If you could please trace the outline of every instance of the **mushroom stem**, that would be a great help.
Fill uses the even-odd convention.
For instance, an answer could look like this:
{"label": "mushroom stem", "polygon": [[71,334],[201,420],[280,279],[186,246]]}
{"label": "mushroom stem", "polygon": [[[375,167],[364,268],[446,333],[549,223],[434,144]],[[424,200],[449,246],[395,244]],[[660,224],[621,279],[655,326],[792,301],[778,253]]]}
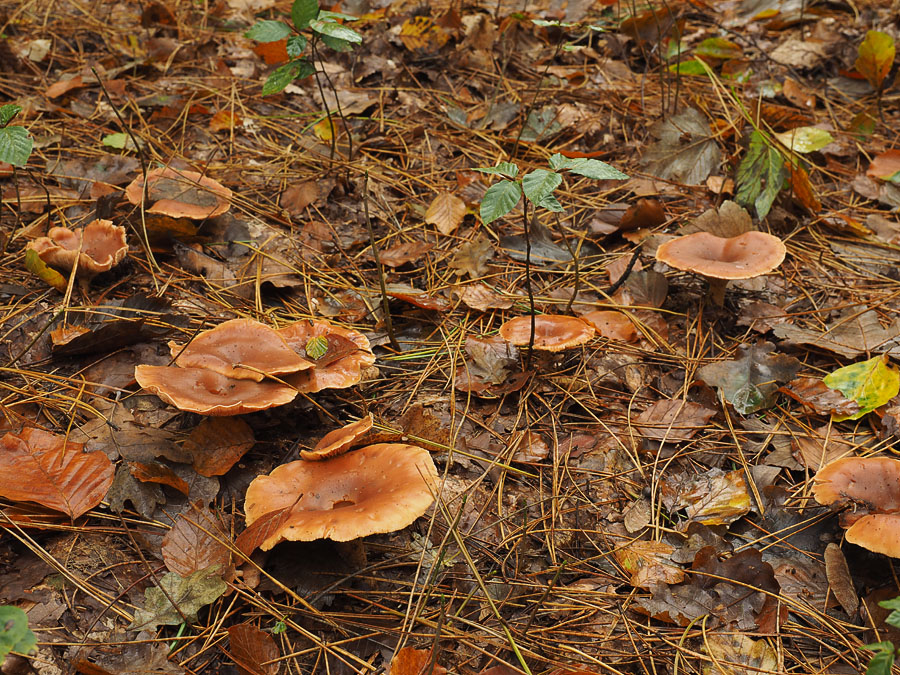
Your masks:
{"label": "mushroom stem", "polygon": [[704,277],[709,284],[708,296],[710,300],[715,306],[720,307],[724,306],[724,299],[726,290],[729,280]]}

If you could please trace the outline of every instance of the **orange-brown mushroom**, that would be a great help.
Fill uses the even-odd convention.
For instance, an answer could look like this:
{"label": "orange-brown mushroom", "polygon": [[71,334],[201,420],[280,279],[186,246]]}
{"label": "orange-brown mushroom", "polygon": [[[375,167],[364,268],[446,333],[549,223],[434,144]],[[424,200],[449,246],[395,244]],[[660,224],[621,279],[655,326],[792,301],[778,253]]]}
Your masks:
{"label": "orange-brown mushroom", "polygon": [[187,368],[163,366],[138,365],[135,369],[135,378],[140,385],[179,410],[213,416],[230,416],[263,410],[292,402],[297,392],[291,387],[272,381],[257,382],[253,380],[231,378],[205,368]]}
{"label": "orange-brown mushroom", "polygon": [[170,342],[169,347],[176,364],[183,367],[205,368],[232,378],[262,381],[265,375],[278,376],[303,370],[313,367],[314,363],[299,356],[275,330],[259,322],[249,319],[234,319],[220,324],[214,328],[200,333],[186,345]]}
{"label": "orange-brown mushroom", "polygon": [[109,270],[123,260],[128,250],[124,227],[114,225],[111,220],[96,219],[77,231],[62,227],[54,227],[49,230],[47,236],[38,238],[28,243],[26,248],[35,251],[46,264],[59,269],[70,271],[78,264],[77,275],[85,277],[92,277]]}
{"label": "orange-brown mushroom", "polygon": [[302,459],[309,461],[319,461],[345,453],[355,442],[373,427],[373,416],[369,414],[359,420],[327,433],[316,445],[311,451],[303,450],[300,454]]}
{"label": "orange-brown mushroom", "polygon": [[629,317],[622,312],[606,310],[594,310],[581,315],[581,319],[592,325],[600,336],[629,343],[637,341],[639,336],[636,327]]}
{"label": "orange-brown mushroom", "polygon": [[375,361],[368,339],[361,332],[341,327],[321,320],[303,320],[277,330],[293,350],[309,359],[306,353],[307,347],[313,338],[325,338],[329,343],[328,351],[321,358],[313,360],[314,367],[288,376],[284,379],[302,393],[313,393],[326,389],[346,388],[358,384],[362,378],[362,369],[373,365]]}
{"label": "orange-brown mushroom", "polygon": [[[579,318],[560,315],[534,315],[534,340],[532,345],[534,349],[555,352],[564,350],[584,344],[595,336],[595,328]],[[519,346],[527,346],[531,340],[532,316],[520,316],[507,321],[500,327],[499,332],[504,339],[512,344]]]}
{"label": "orange-brown mushroom", "polygon": [[721,238],[706,232],[697,232],[675,238],[659,246],[656,255],[657,260],[679,270],[693,272],[705,278],[710,283],[710,295],[714,303],[722,306],[727,283],[731,280],[749,279],[771,273],[783,262],[786,254],[786,246],[777,236],[758,231],[750,231],[731,238]]}
{"label": "orange-brown mushroom", "polygon": [[[144,209],[149,213],[166,215],[175,218],[186,218],[200,220],[221,215],[229,210],[232,191],[214,180],[203,175],[199,172],[162,167],[147,172],[147,202]],[[144,176],[139,176],[126,187],[125,196],[133,205],[141,205],[144,195]]]}
{"label": "orange-brown mushroom", "polygon": [[372,534],[392,532],[408,526],[424,513],[433,502],[437,484],[437,471],[428,452],[420,447],[402,444],[375,444],[320,462],[294,461],[275,468],[270,474],[257,477],[249,486],[245,500],[245,513],[248,526],[266,514],[293,506],[287,520],[260,545],[261,550],[268,550],[281,541],[310,541],[318,539],[349,541]]}

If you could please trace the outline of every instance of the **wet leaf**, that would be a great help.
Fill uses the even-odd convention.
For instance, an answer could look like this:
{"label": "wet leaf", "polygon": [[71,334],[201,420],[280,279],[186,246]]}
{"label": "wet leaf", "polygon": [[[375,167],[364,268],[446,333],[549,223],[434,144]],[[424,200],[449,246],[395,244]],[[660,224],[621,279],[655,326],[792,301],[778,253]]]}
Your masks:
{"label": "wet leaf", "polygon": [[425,215],[425,222],[435,226],[441,234],[448,235],[453,233],[462,221],[466,213],[466,206],[464,201],[452,193],[448,192],[440,192],[429,205]]}
{"label": "wet leaf", "polygon": [[324,336],[315,336],[309,339],[305,346],[306,356],[313,360],[317,360],[324,356],[328,350],[328,339]]}
{"label": "wet leaf", "polygon": [[645,438],[669,442],[675,442],[688,440],[694,436],[698,430],[704,427],[716,411],[696,403],[677,399],[663,399],[653,404],[646,410],[635,417],[634,424]]}
{"label": "wet leaf", "polygon": [[636,588],[648,589],[657,584],[672,584],[682,582],[685,577],[685,572],[681,567],[673,563],[670,557],[675,548],[664,542],[639,540],[614,549],[614,555],[616,560],[631,577],[629,583]]}
{"label": "wet leaf", "polygon": [[394,654],[390,664],[390,675],[446,675],[447,669],[437,664],[437,658],[431,649],[417,649],[409,647],[404,647]]}
{"label": "wet leaf", "polygon": [[900,392],[900,373],[890,362],[886,354],[838,369],[823,378],[823,383],[832,389],[836,389],[849,399],[854,400],[859,406],[859,411],[852,414],[835,417],[836,421],[848,419],[857,419],[883,405]]}
{"label": "wet leaf", "polygon": [[827,131],[816,127],[808,126],[804,126],[780,133],[774,134],[775,138],[793,152],[804,154],[818,151],[834,141],[834,137]]}
{"label": "wet leaf", "polygon": [[660,483],[660,491],[662,502],[670,512],[684,510],[688,520],[702,523],[708,526],[728,524],[748,513],[751,506],[750,497],[742,469],[725,473],[719,468],[713,468],[699,475],[682,475],[665,479]]}
{"label": "wet leaf", "polygon": [[19,434],[8,433],[0,439],[0,495],[13,501],[33,502],[67,514],[74,520],[101,503],[114,479],[114,466],[102,452],[84,453],[82,444],[35,428],[26,427]]}
{"label": "wet leaf", "polygon": [[791,343],[823,348],[849,358],[853,358],[865,353],[877,353],[900,354],[900,319],[895,319],[886,327],[882,327],[877,312],[864,308],[851,308],[841,316],[820,330],[807,329],[791,324],[776,325],[773,330],[776,336],[786,339]]}
{"label": "wet leaf", "polygon": [[875,156],[872,161],[866,173],[868,177],[875,178],[900,185],[900,150],[896,149],[890,149]]}
{"label": "wet leaf", "polygon": [[36,648],[36,636],[28,627],[28,615],[18,607],[5,605],[0,607],[0,660],[4,659],[12,651],[26,655]]}
{"label": "wet leaf", "polygon": [[40,257],[36,250],[30,249],[25,250],[25,266],[27,270],[39,278],[50,286],[61,292],[65,292],[68,285],[68,281],[61,273],[47,265]]}
{"label": "wet leaf", "polygon": [[20,126],[5,126],[0,129],[0,162],[4,162],[15,166],[25,166],[31,154],[34,143],[34,140],[25,128]]}
{"label": "wet leaf", "polygon": [[235,546],[243,554],[248,557],[265,541],[281,530],[290,517],[294,505],[292,505],[266,513],[251,524],[235,539]]}
{"label": "wet leaf", "polygon": [[279,668],[279,663],[266,663],[278,660],[280,653],[279,649],[271,635],[251,624],[247,623],[228,627],[230,655],[236,664],[241,675],[277,675]]}
{"label": "wet leaf", "polygon": [[884,81],[892,67],[896,51],[894,42],[892,37],[886,33],[874,30],[869,30],[859,47],[855,66],[856,70],[864,76],[874,90],[880,90]]}
{"label": "wet leaf", "polygon": [[153,462],[146,463],[140,462],[129,462],[129,469],[132,475],[140,482],[145,482],[155,483],[172,487],[186,496],[189,495],[190,489],[188,484],[184,479],[180,477],[170,468],[161,464]]}
{"label": "wet leaf", "polygon": [[742,345],[739,349],[739,355],[737,359],[711,363],[700,368],[697,372],[697,376],[711,386],[716,387],[727,402],[732,404],[738,413],[745,415],[770,407],[774,404],[779,383],[788,382],[794,378],[801,365],[799,360],[789,356],[773,354],[774,344],[767,342],[762,342],[755,345]]}
{"label": "wet leaf", "polygon": [[737,186],[736,202],[744,206],[754,205],[759,219],[763,219],[767,216],[776,197],[783,186],[785,177],[784,162],[781,153],[767,142],[764,136],[756,131],[752,131],[748,151],[738,167],[736,178]]}
{"label": "wet leaf", "polygon": [[177,517],[173,526],[164,536],[161,547],[162,556],[168,570],[184,577],[205,569],[210,574],[225,574],[231,558],[230,550],[224,542],[228,540],[228,535],[223,532],[220,524],[209,509],[198,504],[198,507],[186,510]]}
{"label": "wet leaf", "polygon": [[854,401],[847,398],[837,390],[828,387],[822,380],[815,378],[802,377],[794,380],[778,390],[820,414],[827,415],[852,415],[859,411],[859,405]]}
{"label": "wet leaf", "polygon": [[690,185],[698,185],[703,183],[713,171],[717,170],[721,161],[721,152],[711,132],[708,122],[704,116],[692,107],[655,124],[649,130],[658,140],[648,148],[642,160],[648,173],[663,179]]}
{"label": "wet leaf", "polygon": [[489,238],[480,232],[476,238],[461,245],[448,265],[455,270],[457,274],[468,274],[470,278],[475,279],[485,276],[489,268],[487,263],[494,255],[494,248]]}
{"label": "wet leaf", "polygon": [[[155,586],[146,589],[144,607],[135,610],[133,622],[127,627],[131,630],[155,630],[158,626],[167,625],[177,626],[184,622],[183,615],[191,623],[196,621],[199,610],[215,601],[228,589],[227,585],[221,578],[209,575],[204,571],[198,571],[186,577],[170,572],[159,578],[159,583],[163,590]],[[178,611],[173,605],[169,598],[177,605]]]}

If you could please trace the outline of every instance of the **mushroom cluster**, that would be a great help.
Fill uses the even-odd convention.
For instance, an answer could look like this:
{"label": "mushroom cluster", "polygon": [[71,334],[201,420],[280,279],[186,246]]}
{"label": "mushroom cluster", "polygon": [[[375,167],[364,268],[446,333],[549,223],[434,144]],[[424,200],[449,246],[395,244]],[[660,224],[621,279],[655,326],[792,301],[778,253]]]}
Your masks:
{"label": "mushroom cluster", "polygon": [[845,535],[848,542],[858,545],[871,551],[893,557],[900,557],[900,460],[884,457],[845,457],[829,463],[816,472],[813,496],[820,505],[851,504],[854,510],[842,513],[841,524],[847,528]]}
{"label": "mushroom cluster", "polygon": [[70,272],[77,267],[76,275],[88,280],[100,273],[108,271],[124,259],[128,249],[124,227],[114,225],[110,220],[96,219],[81,229],[74,230],[64,227],[54,227],[49,230],[47,236],[38,238],[28,243],[25,249],[35,251],[43,262],[52,267]]}
{"label": "mushroom cluster", "polygon": [[[213,416],[227,416],[259,411],[291,402],[299,392],[353,386],[361,380],[363,367],[375,363],[367,339],[360,333],[319,321],[301,321],[278,330],[249,319],[234,319],[200,333],[187,344],[169,343],[174,366],[139,365],[135,369],[135,378],[140,385],[180,410]],[[328,349],[317,359],[309,358],[305,352],[306,343],[296,336],[313,334],[326,338]],[[331,349],[331,341],[342,341],[339,353]]]}

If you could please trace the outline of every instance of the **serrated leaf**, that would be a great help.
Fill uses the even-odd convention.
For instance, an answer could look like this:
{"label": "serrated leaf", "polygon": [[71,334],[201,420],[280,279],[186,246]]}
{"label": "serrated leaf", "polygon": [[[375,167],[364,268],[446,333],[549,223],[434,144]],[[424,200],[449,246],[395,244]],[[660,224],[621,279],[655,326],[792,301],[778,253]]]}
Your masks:
{"label": "serrated leaf", "polygon": [[30,157],[33,146],[33,139],[25,128],[20,126],[6,126],[0,129],[0,162],[5,162],[14,166],[24,166]]}
{"label": "serrated leaf", "polygon": [[[180,625],[184,621],[182,613],[190,623],[196,621],[199,610],[203,607],[212,603],[227,590],[227,585],[220,577],[210,576],[206,571],[202,570],[185,577],[172,572],[166,574],[159,579],[159,584],[166,592],[155,586],[145,589],[145,607],[136,609],[130,630],[154,630],[161,625]],[[170,596],[178,607],[180,614],[169,600]]]}
{"label": "serrated leaf", "polygon": [[866,675],[891,675],[892,668],[895,657],[895,652],[893,644],[887,640],[883,642],[864,645],[863,648],[872,651],[876,652],[870,660],[866,670]]}
{"label": "serrated leaf", "polygon": [[613,167],[599,160],[588,158],[577,158],[570,161],[566,169],[576,174],[581,175],[594,180],[628,180],[629,176],[619,171]]}
{"label": "serrated leaf", "polygon": [[549,158],[548,163],[551,169],[558,171],[569,168],[570,163],[575,160],[566,157],[559,153],[555,153]]}
{"label": "serrated leaf", "polygon": [[524,175],[522,179],[522,188],[525,195],[532,203],[539,205],[543,200],[552,195],[553,191],[562,183],[562,178],[557,172],[541,169],[537,169]]}
{"label": "serrated leaf", "polygon": [[480,206],[480,215],[484,224],[488,224],[505,215],[515,207],[521,195],[521,188],[517,182],[503,180],[491,186],[485,193]]}
{"label": "serrated leaf", "polygon": [[297,79],[302,79],[306,67],[312,67],[304,60],[296,60],[281,66],[270,74],[262,88],[262,95],[269,95],[281,92],[292,82]]}
{"label": "serrated leaf", "polygon": [[307,28],[313,20],[317,18],[319,14],[319,7],[318,0],[295,0],[291,9],[291,16],[293,24],[299,32]]}
{"label": "serrated leaf", "polygon": [[27,270],[55,289],[61,292],[65,292],[68,285],[67,279],[61,273],[50,267],[40,258],[38,253],[32,249],[26,249],[25,254],[25,266]]}
{"label": "serrated leaf", "polygon": [[36,648],[36,638],[34,634],[28,627],[28,619],[26,613],[21,609],[14,606],[5,605],[0,607],[0,662],[12,651],[26,655]]}
{"label": "serrated leaf", "polygon": [[290,58],[295,59],[300,56],[306,47],[307,43],[306,37],[299,35],[295,35],[288,38],[286,42],[286,52]]}
{"label": "serrated leaf", "polygon": [[883,405],[900,392],[900,372],[890,364],[889,356],[880,355],[866,361],[860,362],[838,369],[823,378],[823,383],[830,388],[840,391],[846,398],[856,401],[860,407],[860,411],[850,416],[834,417],[835,421],[850,419],[857,419]]}
{"label": "serrated leaf", "polygon": [[814,127],[808,126],[793,129],[780,133],[774,134],[777,139],[790,150],[797,153],[804,154],[820,150],[835,140],[828,131]]}
{"label": "serrated leaf", "polygon": [[337,52],[345,52],[352,51],[354,44],[346,40],[341,39],[322,34],[320,34],[320,38],[323,44]]}
{"label": "serrated leaf", "polygon": [[322,35],[352,43],[362,43],[362,37],[359,33],[341,24],[332,21],[314,20],[308,26],[315,32]]}
{"label": "serrated leaf", "polygon": [[309,339],[305,347],[307,357],[314,360],[318,360],[328,352],[328,339],[324,336],[316,336]]}
{"label": "serrated leaf", "polygon": [[864,76],[873,88],[879,91],[891,68],[895,57],[896,50],[893,38],[889,35],[879,31],[869,30],[859,47],[858,54],[855,64],[856,70]]}
{"label": "serrated leaf", "polygon": [[244,33],[244,37],[263,43],[273,42],[287,38],[291,35],[291,29],[284,22],[273,20],[261,20]]}
{"label": "serrated leaf", "polygon": [[494,175],[500,175],[511,178],[514,178],[518,175],[519,169],[516,164],[507,162],[502,162],[493,167],[478,167],[473,170],[483,173]]}
{"label": "serrated leaf", "polygon": [[13,104],[7,104],[0,107],[0,127],[6,126],[22,109],[21,106]]}
{"label": "serrated leaf", "polygon": [[778,193],[783,187],[785,175],[783,157],[774,147],[770,146],[759,132],[752,131],[748,151],[737,169],[737,192],[735,201],[742,206],[754,205],[759,219],[764,219],[770,210]]}
{"label": "serrated leaf", "polygon": [[564,207],[560,204],[555,195],[551,194],[546,197],[539,202],[536,203],[536,206],[541,207],[553,212],[560,212],[564,211]]}

